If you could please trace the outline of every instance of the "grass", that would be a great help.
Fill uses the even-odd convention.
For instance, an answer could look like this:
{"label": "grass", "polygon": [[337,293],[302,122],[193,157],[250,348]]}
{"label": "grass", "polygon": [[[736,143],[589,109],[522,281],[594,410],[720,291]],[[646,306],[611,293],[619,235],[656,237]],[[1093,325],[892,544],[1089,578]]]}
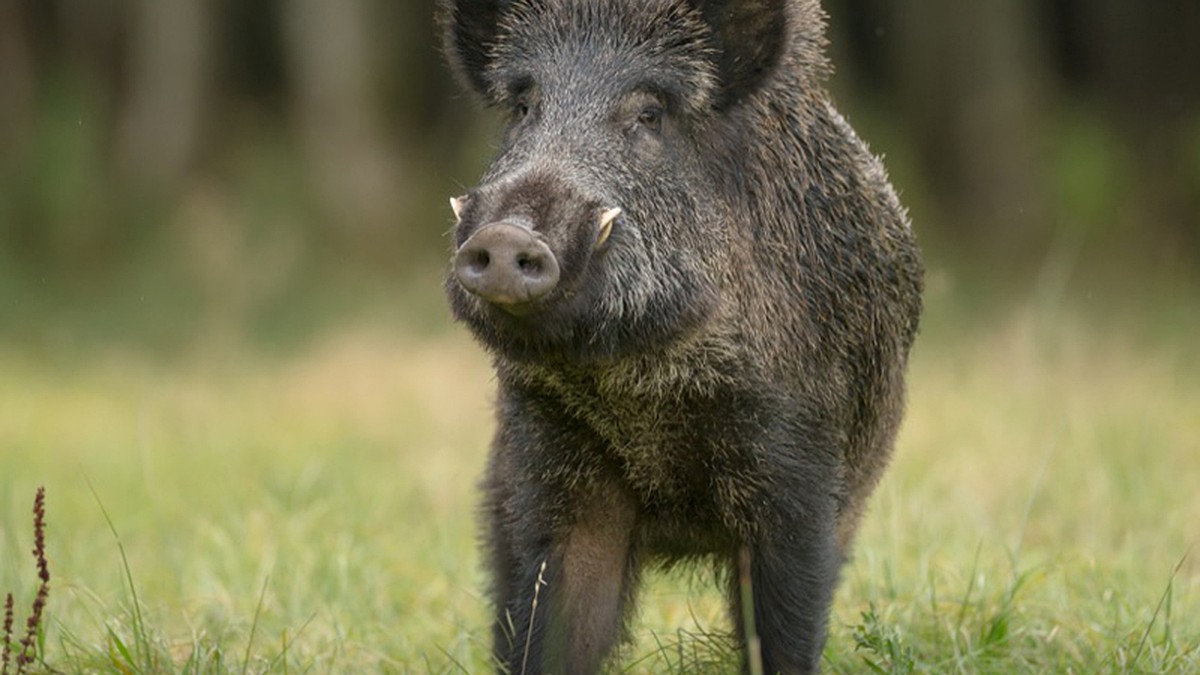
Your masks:
{"label": "grass", "polygon": [[[62,360],[0,347],[0,591],[12,590],[18,608],[31,606],[39,583],[30,559],[29,499],[39,484],[47,489],[46,547],[55,583],[45,617],[44,668],[68,672],[476,672],[488,670],[488,623],[474,543],[474,487],[490,432],[491,377],[486,357],[457,329],[433,336],[366,328],[341,330],[286,358],[222,347],[169,363],[118,351]],[[929,317],[913,361],[909,413],[892,469],[878,491],[837,598],[824,668],[834,673],[1200,672],[1200,459],[1200,366],[1195,349],[1197,298],[1183,298],[1161,311],[1108,313],[1036,306],[989,312],[955,310],[938,298],[935,283]],[[620,667],[631,672],[724,671],[736,662],[719,596],[703,572],[652,575],[643,595],[635,642],[622,650]]]}

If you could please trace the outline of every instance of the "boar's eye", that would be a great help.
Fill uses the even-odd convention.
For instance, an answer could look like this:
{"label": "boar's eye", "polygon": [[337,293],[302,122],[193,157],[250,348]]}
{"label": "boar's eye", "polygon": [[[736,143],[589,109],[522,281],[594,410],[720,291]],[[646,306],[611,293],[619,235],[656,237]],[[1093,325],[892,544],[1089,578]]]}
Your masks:
{"label": "boar's eye", "polygon": [[662,107],[658,105],[648,105],[639,112],[637,119],[638,124],[650,131],[657,133],[661,131],[662,121],[664,112]]}
{"label": "boar's eye", "polygon": [[509,97],[510,107],[509,112],[513,122],[523,122],[533,114],[536,93],[532,82],[523,77],[510,87]]}

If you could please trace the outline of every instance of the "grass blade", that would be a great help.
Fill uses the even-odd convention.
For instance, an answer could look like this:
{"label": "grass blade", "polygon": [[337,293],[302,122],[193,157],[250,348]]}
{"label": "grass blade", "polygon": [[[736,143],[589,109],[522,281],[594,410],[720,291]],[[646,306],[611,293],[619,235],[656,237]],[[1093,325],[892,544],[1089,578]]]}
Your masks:
{"label": "grass blade", "polygon": [[[132,600],[133,625],[135,641],[135,649],[139,660],[134,661],[118,638],[117,641],[130,665],[134,666],[139,662],[149,666],[151,660],[148,640],[146,634],[139,600],[132,576],[131,569],[125,549],[119,534],[99,495],[90,480],[85,476],[85,480],[116,542],[121,559],[124,576],[130,592]],[[115,634],[110,629],[110,636],[116,638]],[[143,659],[142,651],[146,652]]]}

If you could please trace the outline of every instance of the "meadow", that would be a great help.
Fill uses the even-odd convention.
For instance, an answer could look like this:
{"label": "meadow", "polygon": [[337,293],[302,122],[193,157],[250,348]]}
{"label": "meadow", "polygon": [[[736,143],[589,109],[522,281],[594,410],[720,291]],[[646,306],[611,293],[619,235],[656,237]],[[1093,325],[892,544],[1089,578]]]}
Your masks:
{"label": "meadow", "polygon": [[[475,485],[490,433],[492,382],[487,359],[461,328],[443,322],[422,331],[370,320],[346,323],[284,353],[221,340],[168,360],[117,347],[62,356],[0,345],[0,593],[14,593],[19,634],[37,589],[30,507],[38,485],[47,493],[46,542],[52,581],[34,672],[486,672],[489,628],[475,543]],[[950,290],[931,276],[929,308],[911,367],[909,410],[893,466],[877,492],[837,597],[824,669],[833,673],[1200,672],[1200,402],[1200,296],[1179,296],[1144,307],[1035,298],[983,308]],[[623,649],[616,669],[629,672],[728,672],[736,663],[718,593],[704,572],[677,571],[653,575],[642,596],[633,643]]]}

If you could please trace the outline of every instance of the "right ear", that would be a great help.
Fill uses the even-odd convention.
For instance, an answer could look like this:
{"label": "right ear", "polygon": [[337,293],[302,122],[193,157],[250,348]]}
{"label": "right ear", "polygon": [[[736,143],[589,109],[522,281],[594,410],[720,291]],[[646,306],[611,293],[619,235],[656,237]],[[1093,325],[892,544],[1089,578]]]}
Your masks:
{"label": "right ear", "polygon": [[785,53],[789,27],[788,0],[691,0],[699,9],[712,31],[717,69],[722,83],[718,107],[724,108],[736,103],[759,88],[779,66]]}
{"label": "right ear", "polygon": [[440,22],[442,29],[443,48],[452,68],[459,77],[485,99],[490,98],[490,89],[486,76],[500,29],[501,17],[510,4],[512,0],[440,0]]}

